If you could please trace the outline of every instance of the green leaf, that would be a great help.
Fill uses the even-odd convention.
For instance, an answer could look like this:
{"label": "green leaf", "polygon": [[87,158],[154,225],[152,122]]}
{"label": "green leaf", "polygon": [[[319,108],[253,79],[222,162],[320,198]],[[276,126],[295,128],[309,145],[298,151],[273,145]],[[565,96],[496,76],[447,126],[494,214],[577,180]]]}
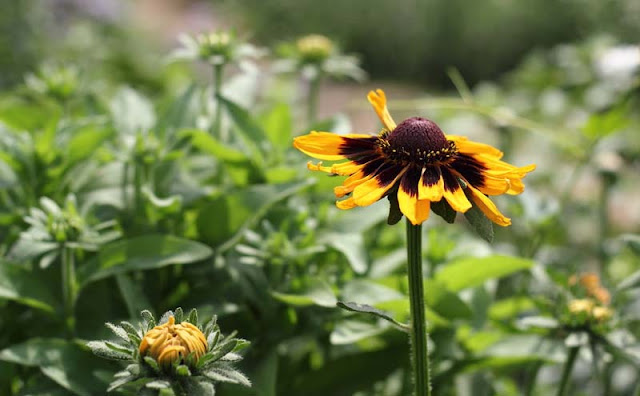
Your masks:
{"label": "green leaf", "polygon": [[534,302],[531,298],[525,297],[512,297],[493,302],[489,310],[489,317],[493,320],[505,320],[513,318],[522,313],[533,310],[536,307]]}
{"label": "green leaf", "polygon": [[318,279],[311,280],[310,288],[302,294],[291,294],[276,292],[271,292],[271,295],[276,299],[289,305],[296,306],[305,306],[316,305],[326,307],[335,307],[337,300],[333,291],[330,285],[323,281]]}
{"label": "green leaf", "polygon": [[451,207],[445,199],[441,199],[440,201],[434,202],[431,203],[431,210],[437,215],[444,219],[447,223],[452,224],[455,222],[456,215],[456,211]]}
{"label": "green leaf", "polygon": [[201,238],[209,244],[217,248],[218,252],[223,252],[234,246],[242,237],[244,231],[258,222],[274,204],[294,194],[311,185],[310,180],[300,183],[294,183],[279,185],[255,185],[227,193],[212,199],[199,213],[197,221],[197,227]]}
{"label": "green leaf", "polygon": [[370,323],[357,320],[342,320],[336,324],[333,331],[331,332],[330,339],[331,344],[336,345],[345,345],[354,343],[366,338],[378,335],[388,330],[389,326],[381,326],[380,324],[386,322]]}
{"label": "green leaf", "polygon": [[196,129],[188,129],[180,132],[179,137],[189,137],[193,146],[206,153],[211,155],[224,162],[235,164],[245,164],[251,162],[250,158],[242,152],[221,143],[208,132]]}
{"label": "green leaf", "polygon": [[629,106],[625,104],[613,108],[603,113],[592,113],[583,127],[582,131],[585,136],[591,139],[596,139],[605,137],[613,133],[624,129],[629,123],[629,115],[628,117]]}
{"label": "green leaf", "polygon": [[96,256],[91,260],[78,268],[77,277],[81,288],[92,282],[112,276],[136,270],[156,269],[170,265],[180,265],[189,264],[201,261],[212,255],[212,249],[198,242],[172,236],[158,235],[146,235],[116,242],[103,246]]}
{"label": "green leaf", "polygon": [[91,156],[112,134],[110,130],[105,128],[101,128],[94,125],[91,125],[74,131],[72,137],[66,146],[67,151],[65,159],[68,164],[74,164]]}
{"label": "green leaf", "polygon": [[264,144],[268,142],[266,138],[266,134],[260,126],[251,116],[248,111],[231,101],[221,96],[217,96],[220,103],[224,106],[234,122],[237,126],[241,136],[246,145],[253,148],[253,154],[262,157],[261,150]]}
{"label": "green leaf", "polygon": [[128,87],[122,87],[116,94],[109,104],[111,114],[116,131],[125,134],[134,134],[141,131],[146,131],[153,127],[155,120],[155,114],[152,105],[148,99],[136,91]]}
{"label": "green leaf", "polygon": [[364,239],[361,233],[327,233],[318,238],[318,243],[324,243],[332,247],[342,253],[346,258],[354,271],[359,274],[364,273],[367,269],[367,256],[364,244]]}
{"label": "green leaf", "polygon": [[44,339],[34,338],[24,343],[12,346],[0,351],[0,360],[26,366],[39,367],[42,373],[66,389],[78,395],[92,395],[103,394],[108,385],[101,373],[105,371],[110,371],[113,367],[108,361],[97,359],[89,351],[82,348],[77,344],[72,342],[58,339]]}
{"label": "green leaf", "polygon": [[290,107],[284,103],[280,103],[273,108],[263,119],[262,123],[266,135],[274,146],[285,149],[292,145],[292,116]]}
{"label": "green leaf", "polygon": [[348,311],[367,314],[383,319],[391,323],[399,329],[406,332],[410,329],[408,325],[399,322],[394,319],[389,313],[369,305],[364,304],[360,304],[352,302],[340,302],[340,300],[337,304],[338,307]]}
{"label": "green leaf", "polygon": [[477,286],[482,284],[487,280],[506,276],[522,270],[531,268],[535,263],[531,260],[515,257],[494,255],[480,258],[465,258],[446,264],[435,276],[435,280],[443,284],[448,289],[455,292],[464,289]]}
{"label": "green leaf", "polygon": [[477,234],[485,240],[490,243],[492,243],[494,238],[493,222],[487,218],[485,214],[474,204],[464,215],[467,220],[473,227]]}
{"label": "green leaf", "polygon": [[565,350],[563,341],[549,339],[534,335],[513,335],[504,337],[483,351],[482,356],[490,357],[513,358],[529,358],[542,361],[559,363],[565,361]]}
{"label": "green leaf", "polygon": [[472,311],[466,303],[456,294],[447,289],[445,286],[435,281],[424,279],[424,292],[426,305],[442,317],[453,320],[456,319],[471,319],[473,315]]}
{"label": "green leaf", "polygon": [[55,312],[55,308],[58,304],[55,298],[51,292],[51,287],[42,279],[39,271],[31,271],[24,268],[0,262],[0,299],[7,299],[51,313]]}
{"label": "green leaf", "polygon": [[259,396],[277,396],[277,381],[279,365],[278,353],[273,349],[271,349],[267,356],[259,362],[252,376],[253,380],[253,385],[252,387]]}
{"label": "green leaf", "polygon": [[251,386],[251,382],[244,374],[239,371],[232,368],[226,367],[216,367],[208,370],[204,372],[205,376],[216,381],[239,384],[249,387]]}

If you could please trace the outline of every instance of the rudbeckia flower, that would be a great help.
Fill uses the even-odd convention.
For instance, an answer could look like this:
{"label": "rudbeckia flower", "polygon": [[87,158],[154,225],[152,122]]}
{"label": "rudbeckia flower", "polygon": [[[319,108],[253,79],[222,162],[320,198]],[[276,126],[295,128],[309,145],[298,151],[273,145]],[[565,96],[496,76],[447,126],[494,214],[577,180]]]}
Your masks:
{"label": "rudbeckia flower", "polygon": [[349,177],[334,190],[337,198],[348,197],[336,203],[338,208],[349,209],[359,206],[367,206],[389,195],[396,195],[400,211],[415,225],[423,223],[429,216],[431,202],[445,201],[455,211],[465,213],[475,204],[490,220],[501,226],[508,226],[512,222],[501,213],[487,195],[518,194],[524,191],[523,179],[527,173],[535,169],[535,165],[516,167],[500,160],[504,153],[491,146],[471,141],[465,137],[454,135],[445,135],[433,121],[418,117],[413,117],[396,124],[388,110],[383,90],[369,92],[368,99],[385,127],[379,135],[355,134],[339,135],[327,132],[314,132],[294,139],[294,146],[306,154],[317,159],[333,161],[348,159],[330,166],[308,163],[308,169]]}

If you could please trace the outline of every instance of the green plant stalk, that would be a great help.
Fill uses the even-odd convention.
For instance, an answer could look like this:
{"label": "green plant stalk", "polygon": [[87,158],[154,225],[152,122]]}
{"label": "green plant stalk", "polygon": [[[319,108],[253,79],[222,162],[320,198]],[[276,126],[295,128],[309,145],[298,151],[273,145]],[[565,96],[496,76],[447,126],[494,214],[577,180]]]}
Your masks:
{"label": "green plant stalk", "polygon": [[73,337],[75,330],[75,325],[74,308],[77,291],[77,287],[74,255],[72,249],[63,244],[61,248],[61,254],[62,266],[61,270],[62,278],[62,284],[64,307],[65,324],[70,337]]}
{"label": "green plant stalk", "polygon": [[407,219],[406,227],[407,239],[408,275],[410,300],[411,323],[410,330],[411,356],[411,363],[413,371],[413,379],[416,396],[431,396],[431,389],[430,370],[428,357],[427,328],[425,312],[423,277],[421,254],[421,225],[414,225]]}
{"label": "green plant stalk", "polygon": [[312,78],[309,83],[309,90],[307,100],[307,121],[309,125],[310,125],[316,122],[317,116],[318,101],[320,89],[320,85],[322,78],[322,73],[319,69],[317,75]]}
{"label": "green plant stalk", "polygon": [[600,193],[598,217],[599,223],[599,237],[600,245],[598,250],[600,269],[601,274],[607,259],[607,255],[604,247],[604,243],[609,234],[609,222],[608,209],[610,198],[610,190],[614,183],[614,176],[603,171],[600,176],[602,185]]}
{"label": "green plant stalk", "polygon": [[560,385],[558,389],[557,396],[564,396],[567,394],[569,381],[580,347],[571,347],[568,352],[567,359],[563,368],[563,370]]}
{"label": "green plant stalk", "polygon": [[223,64],[217,64],[213,66],[213,77],[215,105],[215,111],[213,123],[212,128],[212,132],[213,136],[218,138],[225,143],[227,140],[227,135],[223,136],[221,128],[222,112],[222,107],[219,98],[221,93],[223,73]]}

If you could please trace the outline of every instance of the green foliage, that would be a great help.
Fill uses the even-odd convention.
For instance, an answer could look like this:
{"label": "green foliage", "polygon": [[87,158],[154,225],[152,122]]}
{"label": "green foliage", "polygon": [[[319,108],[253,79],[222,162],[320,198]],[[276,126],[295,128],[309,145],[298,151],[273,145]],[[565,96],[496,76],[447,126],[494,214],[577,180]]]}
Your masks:
{"label": "green foliage", "polygon": [[[334,394],[409,395],[411,384],[406,337],[409,305],[403,226],[391,226],[403,217],[393,194],[370,207],[338,211],[331,190],[341,178],[308,173],[303,156],[292,148],[292,138],[313,129],[352,133],[350,121],[343,113],[317,121],[316,100],[321,89],[323,101],[337,91],[319,84],[320,77],[364,77],[355,58],[338,53],[336,41],[327,53],[314,52],[305,59],[292,47],[268,69],[265,53],[233,36],[233,48],[218,48],[213,36],[186,39],[169,60],[198,60],[211,70],[222,65],[219,90],[199,80],[183,65],[163,65],[154,58],[150,74],[140,73],[148,47],[117,63],[123,52],[110,29],[81,31],[93,50],[80,46],[59,50],[75,62],[45,61],[20,84],[0,95],[0,394],[102,395],[109,388],[118,394],[319,395]],[[580,348],[581,373],[567,386],[579,393],[594,390],[613,395],[633,394],[640,362],[637,351],[640,235],[632,205],[640,150],[637,137],[638,65],[621,81],[599,69],[601,58],[614,44],[608,39],[592,39],[580,44],[535,51],[500,81],[466,86],[467,67],[450,73],[461,98],[438,92],[427,98],[389,103],[393,113],[433,117],[445,131],[495,143],[517,167],[535,161],[539,168],[527,180],[527,191],[518,197],[495,198],[497,205],[513,220],[510,228],[495,227],[476,206],[459,217],[444,199],[431,205],[433,214],[424,225],[424,285],[434,384],[437,394],[548,394],[560,384],[545,371],[567,361],[568,348]],[[188,355],[167,370],[150,356],[139,356],[138,349],[145,332],[173,317],[195,325],[215,314],[252,343],[222,333],[214,319],[201,326],[210,347],[197,362]],[[379,36],[402,22],[395,35],[412,35],[405,18],[393,19],[398,7],[390,6],[385,22],[362,37],[376,45],[376,65],[413,57],[406,67],[425,73],[415,62],[444,62],[439,58],[417,56],[442,44],[430,41],[409,52],[394,41],[392,57]],[[587,270],[595,271],[611,298],[605,301],[570,279]],[[570,302],[584,298],[609,311],[573,310]],[[195,306],[198,310],[169,312],[156,321],[154,315],[177,306]],[[482,49],[494,53],[508,50],[488,38]],[[295,99],[290,88],[301,82],[308,94]],[[431,31],[458,32],[459,27],[426,25]],[[482,5],[466,7],[459,20],[464,21]],[[471,27],[459,40],[479,40]],[[454,60],[464,48],[446,46]],[[500,33],[519,47],[526,48],[522,40]],[[353,33],[352,24],[331,23]],[[344,44],[355,44],[363,38],[352,36]],[[501,62],[481,56],[479,62]],[[538,4],[532,12],[550,9]]]}

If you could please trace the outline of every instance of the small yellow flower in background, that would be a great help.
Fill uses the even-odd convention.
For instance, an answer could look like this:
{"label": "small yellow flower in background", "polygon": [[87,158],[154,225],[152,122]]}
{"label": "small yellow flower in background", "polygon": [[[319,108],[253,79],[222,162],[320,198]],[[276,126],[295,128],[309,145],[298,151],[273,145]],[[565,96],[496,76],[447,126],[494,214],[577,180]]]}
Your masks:
{"label": "small yellow flower in background", "polygon": [[574,299],[569,302],[568,307],[569,311],[574,314],[578,314],[583,313],[590,315],[595,307],[595,302],[590,299]]}
{"label": "small yellow flower in background", "polygon": [[317,34],[305,36],[297,40],[296,47],[303,63],[311,63],[320,62],[328,58],[331,54],[333,52],[334,46],[331,40],[325,36]]}
{"label": "small yellow flower in background", "polygon": [[611,309],[607,307],[602,306],[598,306],[593,308],[592,313],[592,317],[596,320],[601,322],[605,321],[609,319],[613,316],[613,313]]}
{"label": "small yellow flower in background", "polygon": [[412,117],[396,125],[388,110],[383,90],[368,93],[368,99],[385,127],[379,135],[356,134],[340,135],[327,132],[314,132],[294,139],[294,146],[306,154],[317,159],[333,161],[345,159],[349,161],[328,166],[309,164],[308,169],[349,177],[333,191],[338,198],[350,196],[336,203],[339,209],[349,209],[359,206],[367,206],[391,194],[396,195],[400,210],[415,226],[428,219],[431,203],[445,200],[455,211],[463,213],[472,208],[472,202],[492,221],[501,226],[508,226],[512,222],[501,213],[487,195],[518,194],[524,191],[523,177],[535,169],[535,165],[516,167],[500,160],[503,155],[501,151],[488,145],[471,141],[465,137],[445,134],[434,122],[424,118]]}
{"label": "small yellow flower in background", "polygon": [[195,326],[188,322],[183,322],[179,324],[175,324],[175,316],[170,316],[168,322],[157,326],[147,332],[140,343],[139,350],[141,356],[150,356],[156,360],[161,367],[170,368],[173,362],[182,362],[189,354],[193,353],[196,361],[206,353],[208,347],[206,339],[203,333]]}
{"label": "small yellow flower in background", "polygon": [[580,275],[579,278],[575,275],[571,276],[569,279],[569,285],[573,286],[574,285],[578,284],[583,287],[587,294],[592,297],[596,299],[600,303],[606,305],[610,303],[611,298],[610,294],[606,288],[602,287],[600,281],[600,277],[594,272],[587,272]]}

